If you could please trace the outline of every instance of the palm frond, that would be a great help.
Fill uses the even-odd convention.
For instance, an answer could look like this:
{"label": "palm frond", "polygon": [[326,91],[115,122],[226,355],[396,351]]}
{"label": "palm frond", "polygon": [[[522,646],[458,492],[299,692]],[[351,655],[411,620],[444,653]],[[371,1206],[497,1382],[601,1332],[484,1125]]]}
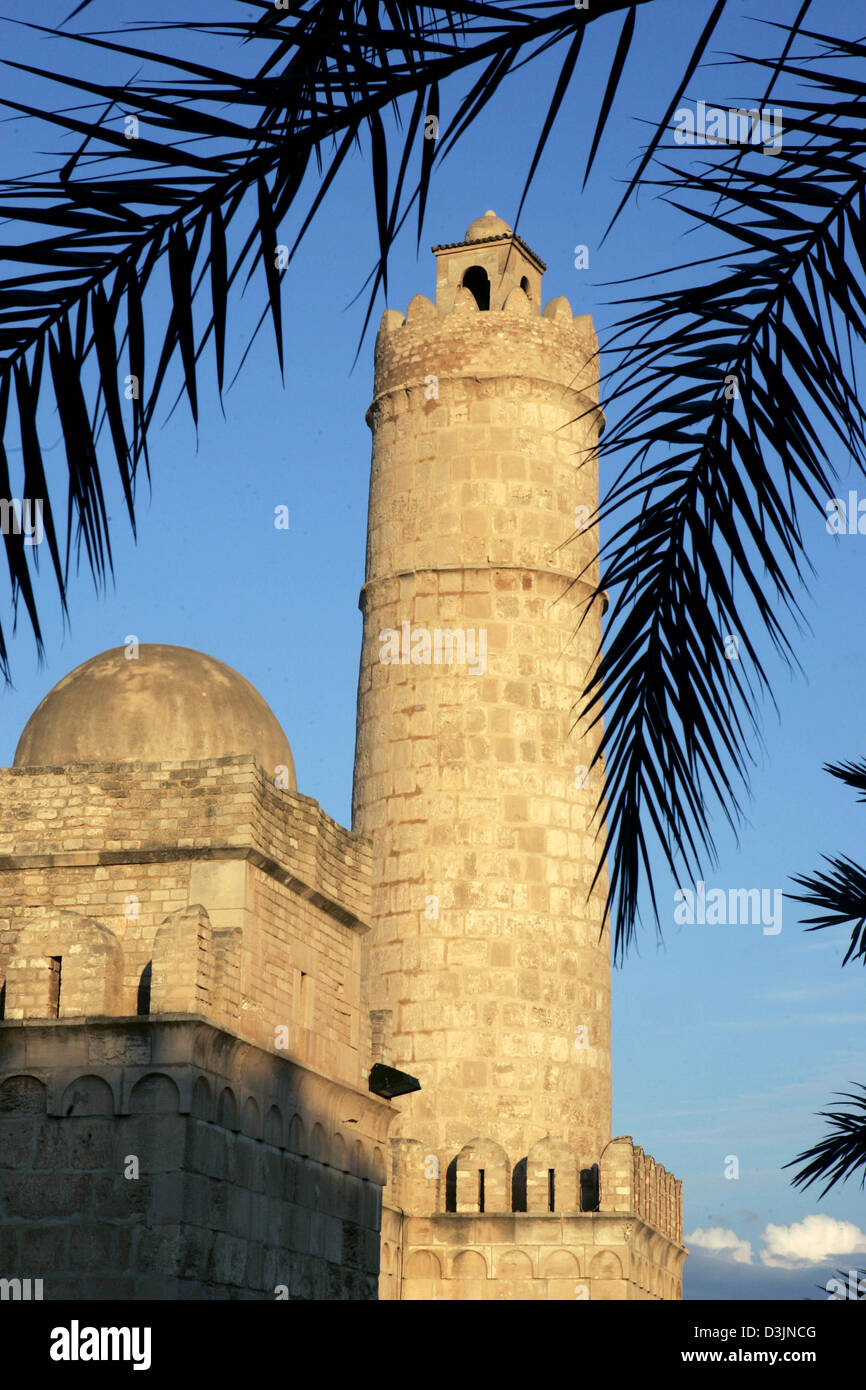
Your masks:
{"label": "palm frond", "polygon": [[851,762],[825,765],[825,770],[853,789],[859,791],[864,794],[857,798],[858,802],[866,802],[866,759],[859,762]]}
{"label": "palm frond", "polygon": [[[799,884],[805,891],[799,894],[788,894],[790,898],[827,910],[820,915],[806,919],[810,931],[843,924],[853,926],[849,947],[842,962],[843,966],[853,957],[866,958],[866,870],[847,857],[830,858],[824,856],[825,862],[831,866],[832,873],[816,873],[810,876],[795,876],[793,881]],[[827,764],[824,769],[852,788],[866,791],[866,763],[849,763]],[[866,796],[860,796],[857,801],[866,801]]]}
{"label": "palm frond", "polygon": [[[567,45],[560,78],[527,176],[528,187],[575,68],[586,27],[623,11],[626,23],[593,144],[593,156],[624,70],[637,9],[653,0],[595,0],[587,11],[553,0],[529,5],[510,0],[452,5],[310,0],[282,12],[265,0],[252,0],[235,20],[183,19],[137,26],[140,34],[218,37],[235,43],[237,66],[221,68],[133,41],[134,26],[124,26],[123,37],[53,31],[94,53],[101,73],[123,60],[166,75],[123,82],[90,79],[5,60],[36,81],[53,84],[97,106],[63,109],[49,96],[41,108],[5,97],[5,107],[76,138],[76,152],[48,174],[0,182],[0,215],[23,239],[0,250],[10,272],[0,283],[0,387],[26,370],[29,386],[15,392],[31,483],[41,485],[37,415],[28,407],[44,383],[60,410],[70,480],[66,560],[61,567],[52,553],[61,600],[65,604],[69,565],[84,553],[96,579],[104,579],[112,565],[100,463],[101,425],[120,473],[127,511],[134,527],[136,478],[142,458],[149,474],[148,434],[167,374],[177,358],[194,421],[198,410],[198,365],[212,334],[219,392],[224,384],[228,301],[239,274],[259,274],[283,365],[280,281],[348,151],[365,135],[371,165],[379,251],[365,327],[379,286],[386,286],[388,253],[410,207],[417,201],[420,236],[433,170],[514,69],[559,44]],[[41,652],[42,642],[29,566],[37,561],[18,536],[4,536],[14,611],[21,597]],[[173,307],[146,383],[144,302],[155,276],[167,270]],[[313,157],[321,173],[324,148],[332,151],[322,184],[303,213],[285,265],[274,266],[280,224],[296,206]],[[434,157],[432,141],[417,138],[420,113],[439,115],[442,92],[475,69],[481,74],[444,129]],[[727,0],[704,0],[700,53],[721,18]],[[389,112],[400,126],[402,103],[414,103],[394,159],[384,120]],[[46,487],[41,499],[47,536],[56,534],[58,504]],[[116,388],[124,350],[128,355],[126,411]],[[244,218],[241,248],[229,258],[230,232]],[[197,324],[196,305],[209,293],[211,309],[204,327]],[[135,138],[120,128],[123,112],[137,112]],[[7,643],[0,625],[0,672],[9,677]],[[89,7],[81,0],[60,26]]]}
{"label": "palm frond", "polygon": [[[603,457],[618,468],[597,515],[609,528],[595,594],[615,594],[604,641],[581,711],[599,736],[594,761],[605,760],[606,835],[596,877],[611,852],[609,899],[615,923],[615,951],[620,958],[635,936],[644,870],[650,904],[659,922],[651,866],[653,837],[673,873],[695,875],[715,854],[711,807],[737,827],[760,732],[758,696],[773,698],[765,652],[796,664],[792,635],[803,619],[796,592],[805,586],[810,568],[801,522],[803,508],[825,520],[840,459],[866,467],[866,413],[859,397],[854,363],[866,340],[866,83],[852,78],[839,87],[830,71],[797,66],[789,58],[780,71],[812,85],[807,98],[785,102],[784,148],[774,157],[723,152],[685,170],[666,163],[653,185],[694,223],[728,237],[731,254],[712,257],[701,277],[686,263],[666,271],[662,291],[617,301],[630,307],[604,347],[616,361],[605,409],[622,413],[603,443]],[[866,46],[850,42],[834,49],[863,63]]]}
{"label": "palm frond", "polygon": [[805,1189],[815,1182],[827,1179],[820,1194],[822,1198],[835,1185],[861,1171],[861,1187],[866,1186],[866,1088],[854,1083],[862,1094],[840,1093],[843,1099],[853,1102],[851,1108],[819,1112],[820,1117],[828,1121],[831,1132],[827,1137],[801,1153],[784,1167],[802,1166],[792,1179],[792,1185]]}
{"label": "palm frond", "polygon": [[806,919],[808,930],[812,931],[834,926],[852,924],[851,940],[842,963],[844,965],[852,958],[862,958],[866,963],[866,870],[845,856],[832,858],[823,856],[831,869],[830,873],[817,872],[811,876],[795,876],[793,881],[800,885],[805,891],[801,893],[785,895],[795,900],[824,909],[823,913]]}
{"label": "palm frond", "polygon": [[[843,1297],[855,1301],[866,1300],[866,1270],[859,1268],[844,1270],[836,1269],[835,1274],[837,1283],[846,1290]],[[829,1293],[830,1280],[823,1286],[819,1285],[815,1286],[827,1297]]]}

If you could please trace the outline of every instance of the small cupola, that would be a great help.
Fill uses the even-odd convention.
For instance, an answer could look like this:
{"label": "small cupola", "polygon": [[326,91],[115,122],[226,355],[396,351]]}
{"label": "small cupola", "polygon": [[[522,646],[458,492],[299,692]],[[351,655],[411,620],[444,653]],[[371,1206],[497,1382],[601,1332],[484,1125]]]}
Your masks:
{"label": "small cupola", "polygon": [[432,248],[437,258],[436,308],[442,315],[463,304],[481,311],[501,311],[514,290],[526,296],[529,313],[540,314],[541,279],[546,266],[520,237],[491,209],[471,223],[462,242],[439,245]]}

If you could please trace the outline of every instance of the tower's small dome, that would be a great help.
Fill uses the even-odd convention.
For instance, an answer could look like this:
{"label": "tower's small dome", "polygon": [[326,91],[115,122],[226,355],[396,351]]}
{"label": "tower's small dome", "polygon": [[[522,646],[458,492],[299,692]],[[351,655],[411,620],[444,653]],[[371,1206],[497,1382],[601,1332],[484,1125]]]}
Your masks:
{"label": "tower's small dome", "polygon": [[55,766],[70,763],[149,762],[203,760],[250,754],[268,771],[285,766],[290,789],[297,790],[291,750],[282,728],[264,699],[243,676],[209,655],[177,646],[140,645],[137,657],[128,659],[125,648],[111,649],[82,664],[58,682],[33,712],[20,738],[14,760],[16,767]]}
{"label": "tower's small dome", "polygon": [[483,215],[472,222],[466,232],[465,241],[469,242],[481,240],[491,237],[511,234],[511,229],[505,221],[496,215],[493,210],[487,210]]}

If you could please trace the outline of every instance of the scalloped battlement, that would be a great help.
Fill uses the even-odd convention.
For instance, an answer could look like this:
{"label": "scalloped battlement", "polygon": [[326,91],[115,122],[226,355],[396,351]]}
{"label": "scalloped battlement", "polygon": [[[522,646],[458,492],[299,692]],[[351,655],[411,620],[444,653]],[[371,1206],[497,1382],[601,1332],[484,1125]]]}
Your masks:
{"label": "scalloped battlement", "polygon": [[540,315],[524,290],[517,286],[512,289],[500,309],[481,310],[472,293],[461,285],[456,288],[454,298],[447,309],[438,308],[428,297],[420,293],[413,296],[404,315],[398,310],[387,308],[383,311],[377,335],[388,335],[411,324],[424,323],[428,325],[439,320],[467,314],[475,316],[484,312],[492,315],[501,313],[509,317],[534,318],[575,326],[580,332],[594,335],[591,314],[573,315],[569,299],[565,296],[558,296],[548,302]]}
{"label": "scalloped battlement", "polygon": [[[426,401],[444,399],[447,381],[457,378],[501,379],[501,393],[511,392],[507,382],[546,381],[597,404],[599,397],[598,344],[590,314],[572,316],[568,300],[563,295],[549,302],[543,313],[534,312],[523,291],[514,288],[502,310],[481,311],[469,291],[459,287],[454,303],[444,313],[423,295],[414,296],[405,315],[388,308],[382,315],[375,348],[374,406],[392,391],[418,390]],[[603,418],[598,418],[599,429],[603,428]],[[513,388],[526,392],[526,385]],[[373,420],[368,410],[367,423]]]}
{"label": "scalloped battlement", "polygon": [[682,1183],[625,1135],[610,1140],[600,1155],[582,1154],[562,1137],[547,1136],[533,1144],[526,1155],[513,1161],[501,1143],[479,1136],[463,1146],[459,1153],[432,1152],[416,1139],[392,1139],[393,1161],[391,1200],[395,1206],[413,1214],[450,1213],[475,1216],[511,1213],[574,1215],[595,1212],[638,1217],[677,1245],[682,1245]]}
{"label": "scalloped battlement", "polygon": [[682,1266],[687,1253],[682,1244],[681,1184],[633,1145],[629,1135],[610,1140],[595,1163],[588,1163],[566,1140],[546,1135],[513,1165],[503,1145],[485,1136],[471,1140],[454,1156],[427,1152],[418,1140],[391,1139],[393,1179],[384,1199],[381,1296],[415,1300],[676,1300],[682,1298]]}

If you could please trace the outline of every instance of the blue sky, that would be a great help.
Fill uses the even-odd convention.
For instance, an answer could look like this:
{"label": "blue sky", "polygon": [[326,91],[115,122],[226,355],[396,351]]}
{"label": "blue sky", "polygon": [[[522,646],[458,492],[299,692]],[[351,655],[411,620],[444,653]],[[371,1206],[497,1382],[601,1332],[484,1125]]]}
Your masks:
{"label": "blue sky", "polygon": [[[25,623],[11,643],[14,686],[0,692],[0,765],[11,762],[18,736],[35,704],[67,670],[130,636],[206,650],[242,672],[267,698],[292,742],[300,789],[349,824],[370,439],[363,417],[371,395],[373,337],[384,300],[353,368],[366,300],[354,299],[375,260],[376,236],[367,165],[358,155],[341,174],[284,282],[287,375],[282,385],[267,324],[220,413],[210,370],[203,368],[198,435],[184,404],[152,436],[153,490],[139,495],[140,540],[135,546],[111,480],[115,582],[100,596],[84,572],[70,586],[71,625],[64,631],[50,581],[40,586],[48,659],[41,670]],[[626,1133],[684,1180],[685,1228],[693,1252],[685,1268],[687,1298],[814,1298],[833,1270],[866,1263],[866,1210],[859,1184],[849,1183],[824,1199],[794,1190],[781,1166],[824,1133],[815,1113],[865,1075],[866,990],[858,969],[841,970],[842,935],[803,932],[795,903],[785,903],[782,932],[767,936],[756,926],[676,926],[673,879],[659,866],[663,944],[647,917],[639,949],[614,976],[614,1133]],[[820,770],[825,761],[862,757],[866,658],[863,601],[866,536],[830,537],[818,515],[805,519],[815,576],[803,605],[810,628],[796,647],[805,674],[793,675],[770,660],[778,717],[768,701],[760,708],[766,743],[754,772],[748,818],[738,845],[718,818],[719,863],[706,869],[707,885],[789,890],[791,874],[813,870],[822,851],[862,858],[866,815],[851,793]],[[519,231],[547,263],[543,296],[568,295],[575,313],[592,312],[600,332],[617,317],[606,282],[694,257],[696,239],[683,240],[684,220],[643,190],[602,247],[601,237],[653,119],[659,119],[708,9],[694,0],[659,0],[638,17],[639,61],[632,63],[589,185],[581,191],[583,167],[619,26],[592,25],[589,62],[580,68],[527,200]],[[460,240],[469,221],[490,207],[511,222],[556,74],[556,55],[518,74],[436,175],[419,257],[408,225],[391,262],[388,305],[403,309],[415,292],[434,293],[433,243]],[[780,0],[736,4],[716,50],[771,52],[776,39],[749,17],[785,18],[795,7]],[[3,22],[1,51],[27,63],[93,72],[94,58]],[[3,175],[38,166],[62,137],[17,117],[0,126]],[[724,66],[707,68],[693,80],[689,96],[729,104],[755,97],[758,84]],[[236,363],[262,305],[263,286],[254,282],[230,312],[230,340]],[[861,0],[815,1],[813,25],[856,34]],[[37,79],[10,70],[4,90],[26,101],[47,90]],[[182,5],[169,16],[230,14],[242,6],[218,0]],[[32,18],[30,0],[3,0],[3,20]],[[120,7],[97,0],[91,26],[116,23]],[[160,290],[149,307],[151,325],[164,326],[166,300]],[[289,506],[290,530],[274,529],[274,507]],[[48,24],[72,7],[52,1],[40,20]],[[590,268],[575,270],[574,247],[590,247]],[[45,457],[60,479],[60,442]],[[124,0],[122,14],[133,20],[146,7]],[[126,80],[134,66],[119,58],[113,74]],[[844,491],[857,485],[840,455]],[[60,439],[49,419],[44,438],[49,447]]]}

